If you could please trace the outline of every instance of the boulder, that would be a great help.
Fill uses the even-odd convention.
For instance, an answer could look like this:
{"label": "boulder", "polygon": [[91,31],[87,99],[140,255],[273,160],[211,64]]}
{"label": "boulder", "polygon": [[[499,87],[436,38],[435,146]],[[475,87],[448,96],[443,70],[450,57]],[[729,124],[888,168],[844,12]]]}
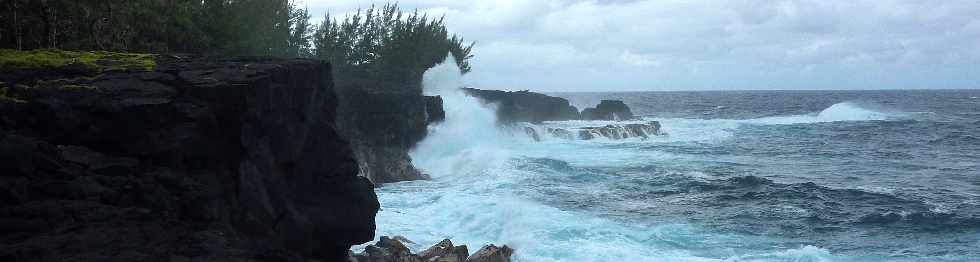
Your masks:
{"label": "boulder", "polygon": [[[411,242],[404,238],[383,236],[374,244],[366,246],[363,252],[355,254],[351,254],[347,260],[357,262],[458,262],[471,261],[466,258],[483,259],[491,259],[489,260],[476,260],[479,261],[509,261],[510,254],[514,252],[507,247],[499,248],[491,245],[492,249],[485,247],[486,251],[480,257],[482,258],[469,257],[469,252],[465,245],[454,246],[450,239],[443,240],[431,247],[417,254],[412,254],[408,247],[404,246],[404,242]],[[503,257],[507,260],[498,260]]]}
{"label": "boulder", "polygon": [[432,247],[418,254],[423,258],[424,261],[433,262],[462,262],[469,256],[466,245],[456,246],[448,239],[445,239]]}
{"label": "boulder", "polygon": [[630,120],[635,118],[635,117],[628,106],[620,100],[602,100],[595,108],[587,108],[582,111],[581,115],[583,120],[614,120],[618,121],[623,120]]}
{"label": "boulder", "polygon": [[410,249],[404,245],[401,241],[383,235],[375,244],[365,247],[365,251],[361,253],[353,255],[353,258],[358,262],[420,262],[427,261],[418,255],[412,254]]}
{"label": "boulder", "polygon": [[514,250],[505,245],[501,247],[496,246],[491,244],[483,247],[471,256],[465,260],[468,262],[511,262],[510,258]]}

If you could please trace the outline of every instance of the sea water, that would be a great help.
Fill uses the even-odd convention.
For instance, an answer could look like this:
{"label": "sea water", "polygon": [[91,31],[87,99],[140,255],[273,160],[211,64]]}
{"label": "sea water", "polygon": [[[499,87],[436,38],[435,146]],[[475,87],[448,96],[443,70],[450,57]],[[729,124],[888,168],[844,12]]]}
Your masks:
{"label": "sea water", "polygon": [[[379,235],[401,235],[416,242],[410,246],[418,251],[447,237],[474,250],[487,243],[506,244],[516,249],[516,261],[975,261],[980,260],[980,99],[980,91],[795,91],[580,93],[554,93],[571,101],[578,107],[593,106],[603,99],[623,99],[643,120],[659,120],[668,135],[646,139],[572,141],[559,139],[535,140],[496,126],[492,107],[455,91],[462,81],[452,62],[431,69],[425,76],[426,92],[444,97],[447,121],[431,127],[428,137],[411,153],[414,164],[434,179],[388,184],[377,189],[382,208],[377,217]],[[570,127],[601,126],[608,122],[594,121],[545,122],[543,126]]]}

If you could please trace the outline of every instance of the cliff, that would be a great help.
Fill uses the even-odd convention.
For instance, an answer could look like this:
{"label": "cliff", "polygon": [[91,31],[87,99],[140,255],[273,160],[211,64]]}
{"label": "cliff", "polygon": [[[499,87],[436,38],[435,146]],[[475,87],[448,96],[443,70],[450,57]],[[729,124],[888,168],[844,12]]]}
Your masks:
{"label": "cliff", "polygon": [[410,77],[394,80],[385,80],[359,75],[364,73],[351,69],[343,69],[345,77],[338,77],[339,114],[338,125],[341,134],[351,142],[358,161],[361,174],[377,184],[429,178],[413,166],[408,152],[420,141],[426,137],[428,123],[440,121],[444,116],[441,98],[422,96],[421,73],[415,78]]}
{"label": "cliff", "polygon": [[495,90],[484,90],[469,88],[463,88],[464,92],[471,96],[478,98],[486,103],[494,104],[496,106],[498,119],[502,123],[512,123],[521,122],[540,123],[544,121],[554,121],[573,120],[580,119],[580,115],[577,109],[569,104],[569,101],[563,98],[555,97],[533,92],[525,91],[516,91],[512,92]]}
{"label": "cliff", "polygon": [[[337,102],[329,64],[313,60],[252,58],[209,59],[173,57],[141,58],[134,64],[104,53],[89,64],[70,63],[24,64],[0,62],[0,164],[0,261],[15,261],[297,261],[314,258],[326,261],[345,260],[350,246],[370,241],[375,233],[374,217],[379,207],[371,182],[358,175],[358,165],[347,142],[335,131]],[[386,113],[402,109],[394,106]]]}

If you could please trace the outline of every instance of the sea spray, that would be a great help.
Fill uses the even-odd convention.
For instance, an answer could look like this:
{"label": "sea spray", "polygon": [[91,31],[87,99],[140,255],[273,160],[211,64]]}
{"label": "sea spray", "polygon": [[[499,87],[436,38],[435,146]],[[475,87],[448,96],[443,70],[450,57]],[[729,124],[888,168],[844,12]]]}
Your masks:
{"label": "sea spray", "polygon": [[410,154],[416,167],[434,177],[472,173],[488,168],[486,165],[506,160],[506,153],[498,146],[505,138],[496,127],[496,115],[491,105],[484,105],[472,97],[465,95],[460,89],[463,85],[462,74],[453,56],[449,54],[445,61],[426,71],[423,76],[423,90],[426,95],[437,95],[442,97],[446,118],[443,122],[430,126],[428,135]]}

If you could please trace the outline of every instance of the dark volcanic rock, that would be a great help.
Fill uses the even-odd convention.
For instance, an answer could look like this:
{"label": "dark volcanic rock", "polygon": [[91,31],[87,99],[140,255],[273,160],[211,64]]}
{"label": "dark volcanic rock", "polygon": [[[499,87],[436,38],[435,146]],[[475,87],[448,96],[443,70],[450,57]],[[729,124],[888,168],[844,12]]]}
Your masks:
{"label": "dark volcanic rock", "polygon": [[499,248],[493,245],[489,245],[480,250],[477,254],[470,256],[466,245],[455,246],[448,238],[427,249],[417,254],[413,254],[403,243],[404,239],[398,241],[399,237],[390,238],[386,236],[382,236],[378,242],[372,245],[368,245],[363,252],[351,255],[350,261],[361,262],[448,262],[481,261],[494,262],[509,262],[512,254],[513,250],[506,246]]}
{"label": "dark volcanic rock", "polygon": [[351,142],[353,150],[358,160],[361,175],[378,184],[392,182],[424,179],[428,178],[413,166],[408,152],[427,135],[427,126],[443,109],[430,108],[442,103],[440,97],[437,102],[422,95],[421,86],[421,79],[390,82],[361,78],[344,77],[338,79],[339,112],[338,117],[338,128],[343,136]]}
{"label": "dark volcanic rock", "polygon": [[377,243],[366,247],[363,253],[352,255],[357,262],[424,262],[423,258],[412,253],[410,249],[404,245],[401,241],[384,236],[383,235]]}
{"label": "dark volcanic rock", "polygon": [[441,122],[445,120],[446,114],[443,107],[443,101],[442,97],[438,96],[425,96],[425,105],[427,118],[426,119],[427,124],[431,124]]}
{"label": "dark volcanic rock", "polygon": [[579,119],[580,116],[577,109],[569,104],[568,100],[562,98],[549,96],[535,92],[523,91],[510,92],[495,90],[484,90],[469,88],[463,88],[464,92],[471,96],[476,97],[487,103],[491,103],[496,105],[498,120],[502,123],[512,123],[521,122],[540,123],[544,121],[558,121]]}
{"label": "dark volcanic rock", "polygon": [[372,240],[375,231],[374,216],[379,207],[371,182],[357,175],[359,169],[349,145],[334,129],[337,104],[329,65],[320,61],[296,59],[234,58],[228,59],[160,59],[156,72],[116,71],[95,75],[89,72],[25,75],[0,73],[0,86],[6,95],[0,98],[0,227],[0,261],[298,261],[313,258],[329,261],[344,259],[350,246]]}
{"label": "dark volcanic rock", "polygon": [[510,262],[510,257],[513,253],[513,249],[512,249],[505,245],[501,247],[496,246],[491,244],[483,247],[467,259],[466,258],[466,262]]}
{"label": "dark volcanic rock", "polygon": [[458,246],[454,246],[450,239],[446,239],[418,254],[426,261],[453,262],[464,261],[469,256],[467,247],[464,245]]}
{"label": "dark volcanic rock", "polygon": [[621,101],[617,100],[603,100],[594,108],[587,108],[582,111],[581,115],[583,120],[629,120],[635,118],[633,114],[627,105]]}
{"label": "dark volcanic rock", "polygon": [[[667,135],[661,129],[661,124],[657,121],[652,121],[645,123],[618,124],[595,127],[583,127],[570,129],[553,127],[544,128],[546,134],[550,135],[551,137],[568,140],[589,140],[601,137],[613,140],[617,140],[631,138],[640,138],[645,139],[654,136],[658,136]],[[524,127],[528,135],[535,141],[540,141],[541,139],[533,128],[529,127]]]}

